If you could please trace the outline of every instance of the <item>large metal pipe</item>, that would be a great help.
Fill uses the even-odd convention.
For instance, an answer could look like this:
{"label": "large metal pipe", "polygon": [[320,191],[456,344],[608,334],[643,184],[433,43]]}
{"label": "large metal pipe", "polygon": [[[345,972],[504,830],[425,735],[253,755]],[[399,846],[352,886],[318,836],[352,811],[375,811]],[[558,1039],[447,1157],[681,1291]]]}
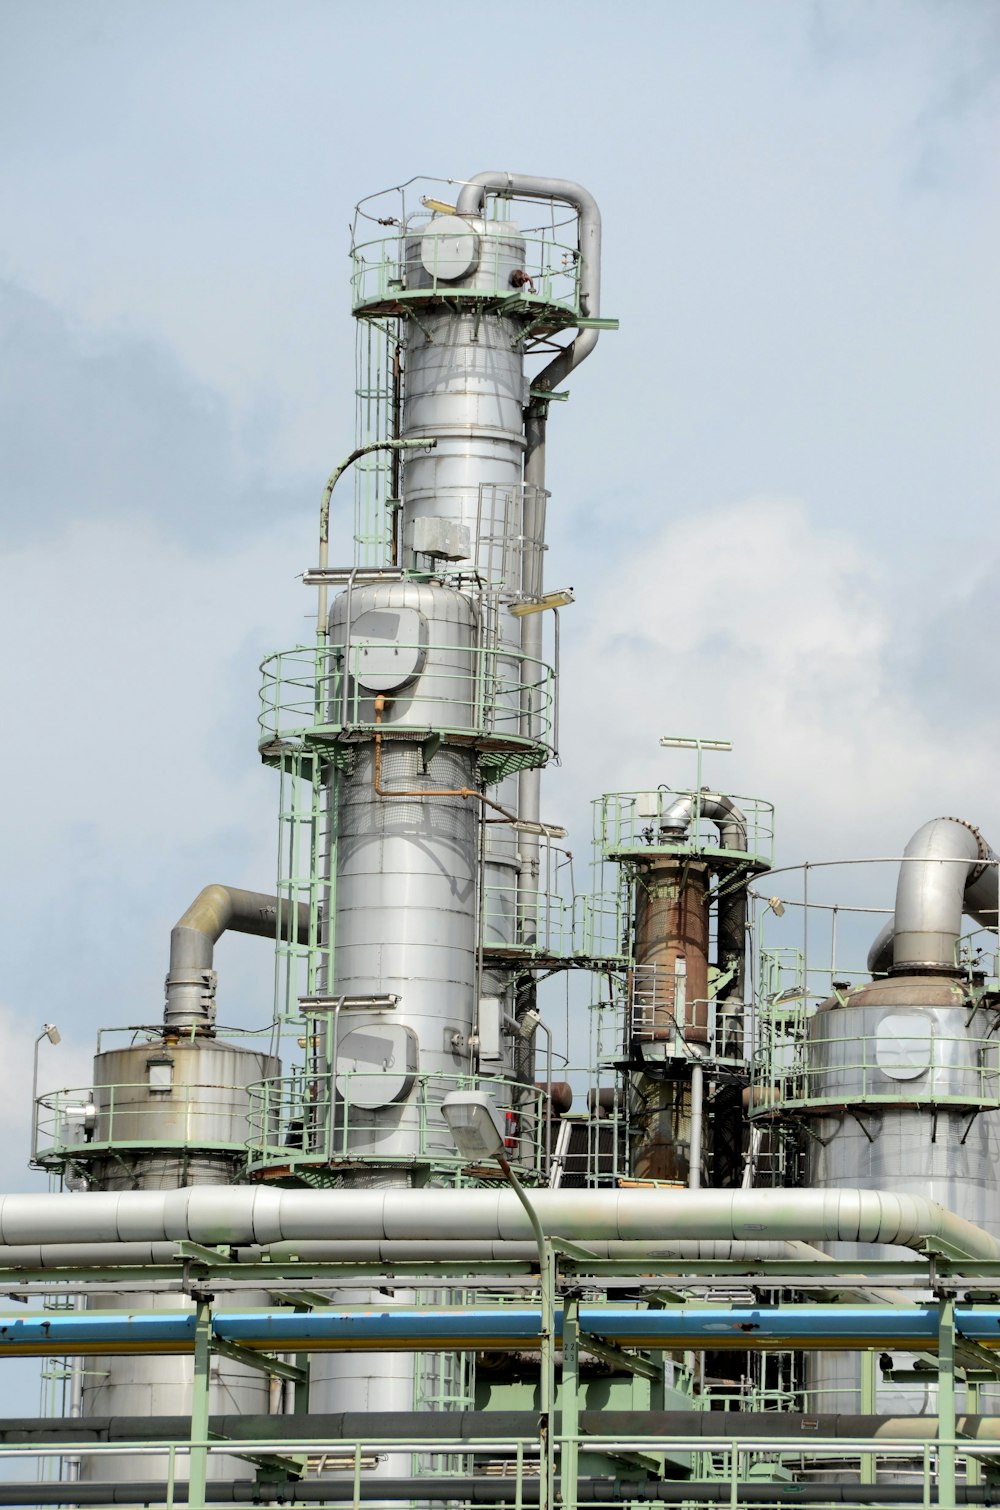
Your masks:
{"label": "large metal pipe", "polygon": [[959,818],[941,817],[925,822],[906,845],[897,883],[894,917],[886,923],[869,950],[868,967],[872,974],[921,970],[954,971],[963,913],[984,927],[996,928],[998,912],[997,856],[977,828]]}
{"label": "large metal pipe", "polygon": [[[0,1197],[0,1243],[180,1241],[233,1245],[319,1239],[531,1240],[531,1226],[519,1202],[510,1190],[462,1189],[307,1190],[222,1187],[65,1194],[10,1194]],[[537,1190],[531,1201],[545,1232],[567,1238],[654,1241],[709,1238],[722,1240],[795,1239],[813,1242],[863,1242],[920,1249],[935,1238],[967,1258],[1000,1259],[1000,1240],[922,1196],[856,1189],[806,1190],[754,1190]]]}
{"label": "large metal pipe", "polygon": [[[539,1480],[510,1476],[458,1477],[425,1474],[416,1476],[362,1478],[356,1487],[352,1474],[341,1480],[319,1479],[280,1481],[248,1479],[205,1485],[205,1503],[292,1505],[304,1502],[337,1503],[454,1501],[475,1504],[538,1504]],[[726,1480],[588,1478],[577,1480],[577,1503],[651,1501],[662,1505],[719,1504],[744,1504],[775,1505],[792,1504],[872,1506],[946,1504],[932,1484],[927,1490],[907,1484],[866,1485],[848,1482],[776,1482],[752,1480],[736,1484],[734,1492]],[[167,1484],[141,1482],[73,1485],[71,1499],[76,1505],[161,1504],[167,1499]],[[66,1483],[0,1483],[0,1506],[64,1505],[70,1497]],[[996,1492],[991,1486],[958,1485],[948,1505],[996,1505]],[[172,1491],[174,1503],[188,1503],[188,1485],[178,1482]]]}
{"label": "large metal pipe", "polygon": [[[625,1438],[637,1434],[651,1438],[737,1440],[769,1438],[787,1441],[803,1436],[810,1445],[832,1439],[887,1442],[933,1442],[938,1437],[938,1416],[813,1415],[772,1411],[754,1413],[739,1411],[615,1411],[581,1410],[578,1424],[583,1435]],[[209,1435],[218,1439],[347,1442],[360,1439],[370,1443],[392,1438],[416,1441],[504,1439],[536,1435],[538,1413],[525,1410],[472,1410],[459,1412],[343,1412],[309,1416],[213,1414],[209,1422]],[[0,1418],[0,1443],[13,1446],[183,1440],[190,1432],[189,1416],[135,1416]],[[956,1434],[971,1441],[1000,1442],[1000,1416],[959,1414],[955,1418]],[[554,1412],[555,1430],[561,1430],[561,1411]]]}
{"label": "large metal pipe", "polygon": [[[577,210],[579,217],[579,305],[584,318],[596,319],[600,317],[601,217],[595,198],[579,183],[558,178],[488,170],[474,175],[460,190],[455,213],[475,217],[483,211],[487,193],[565,203]],[[585,328],[530,381],[534,398],[525,409],[525,516],[523,532],[527,557],[534,564],[535,582],[527,585],[530,595],[540,595],[544,518],[539,516],[544,508],[547,400],[538,396],[553,391],[561,380],[582,363],[597,344],[599,331]],[[519,937],[522,942],[532,942],[536,914],[540,855],[538,836],[522,831],[519,835],[518,906]],[[523,771],[518,779],[518,816],[526,825],[540,822],[541,774],[537,769]],[[521,618],[520,633],[521,663],[527,670],[542,658],[542,615],[530,614]],[[521,733],[530,739],[536,734],[537,712],[527,707],[522,720]]]}
{"label": "large metal pipe", "polygon": [[[279,899],[275,896],[214,883],[204,887],[171,930],[170,961],[166,983],[165,1026],[184,1029],[194,1027],[209,1028],[214,1020],[214,979],[212,974],[215,944],[225,931],[230,930],[273,940],[278,936]],[[282,908],[280,936],[285,939],[292,937],[299,943],[308,943],[309,909],[303,902],[290,907],[286,902]],[[294,924],[289,914],[295,911]]]}
{"label": "large metal pipe", "polygon": [[[427,1238],[416,1240],[299,1241],[232,1248],[229,1261],[238,1264],[295,1262],[301,1266],[334,1263],[423,1264],[431,1261],[537,1263],[537,1243],[506,1240],[448,1241]],[[823,1277],[825,1286],[835,1277],[835,1260],[810,1244],[788,1240],[719,1241],[718,1239],[662,1241],[589,1240],[587,1252],[596,1260],[688,1260],[753,1264],[775,1260],[817,1263],[832,1271]],[[171,1266],[179,1259],[176,1242],[125,1242],[0,1244],[0,1268],[44,1271],[73,1268]]]}
{"label": "large metal pipe", "polygon": [[[581,1305],[578,1315],[581,1332],[633,1348],[758,1351],[787,1350],[855,1352],[862,1348],[936,1352],[941,1321],[937,1305],[846,1304],[828,1301],[802,1305],[722,1305],[700,1304],[644,1309],[630,1304]],[[259,1351],[364,1353],[485,1350],[506,1353],[538,1348],[543,1329],[542,1309],[533,1305],[439,1306],[385,1305],[384,1301],[350,1309],[325,1308],[307,1312],[284,1310],[217,1310],[211,1318],[212,1334],[219,1342]],[[195,1347],[196,1319],[192,1310],[141,1310],[70,1313],[30,1311],[0,1316],[0,1356],[146,1355],[189,1355]],[[1000,1349],[1000,1306],[955,1306],[955,1334],[989,1350]],[[554,1334],[562,1335],[562,1310],[555,1312]]]}
{"label": "large metal pipe", "polygon": [[[482,210],[487,192],[513,197],[563,202],[575,208],[579,215],[579,248],[581,259],[579,279],[579,299],[581,311],[586,318],[597,319],[600,315],[601,215],[595,199],[584,187],[574,181],[499,171],[484,171],[474,176],[461,188],[456,206],[458,215],[475,216]],[[550,362],[532,381],[532,387],[550,391],[591,353],[597,343],[599,332],[595,329],[583,329],[572,344]]]}

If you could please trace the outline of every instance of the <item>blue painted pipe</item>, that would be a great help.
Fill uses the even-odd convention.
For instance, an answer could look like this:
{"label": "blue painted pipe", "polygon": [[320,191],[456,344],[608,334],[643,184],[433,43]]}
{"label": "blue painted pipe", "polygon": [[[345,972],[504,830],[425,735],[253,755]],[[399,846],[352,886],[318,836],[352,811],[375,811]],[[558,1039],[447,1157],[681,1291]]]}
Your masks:
{"label": "blue painted pipe", "polygon": [[[618,1306],[581,1307],[580,1330],[621,1345],[652,1348],[827,1349],[884,1348],[935,1349],[938,1330],[938,1307],[929,1304],[904,1307],[823,1304],[773,1307],[692,1306],[650,1310]],[[407,1309],[217,1312],[213,1317],[214,1337],[254,1349],[284,1351],[411,1349],[516,1349],[537,1345],[542,1320],[538,1308],[513,1306],[469,1309]],[[0,1318],[0,1355],[38,1356],[128,1352],[189,1353],[193,1347],[196,1321],[192,1312],[91,1312],[76,1314],[28,1313]],[[959,1306],[955,1312],[957,1332],[987,1347],[1000,1348],[1000,1306]],[[562,1317],[557,1313],[557,1334],[561,1333]]]}

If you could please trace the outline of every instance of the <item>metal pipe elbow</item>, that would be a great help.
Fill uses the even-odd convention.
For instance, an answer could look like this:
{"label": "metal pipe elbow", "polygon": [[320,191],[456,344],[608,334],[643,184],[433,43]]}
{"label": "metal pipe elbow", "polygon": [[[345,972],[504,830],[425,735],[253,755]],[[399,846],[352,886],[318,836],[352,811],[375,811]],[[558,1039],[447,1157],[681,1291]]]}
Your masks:
{"label": "metal pipe elbow", "polygon": [[[213,883],[202,889],[172,929],[170,940],[170,962],[166,981],[165,1026],[185,1028],[196,1027],[209,1028],[214,1018],[214,945],[226,931],[231,930],[255,936],[275,939],[278,935],[279,899],[275,896]],[[294,904],[294,917],[282,916],[281,937],[306,944],[309,934],[309,909],[305,903]]]}
{"label": "metal pipe elbow", "polygon": [[[746,851],[747,847],[748,824],[746,816],[726,794],[703,791],[699,795],[698,807],[702,816],[707,818],[718,826],[721,848]],[[682,834],[687,830],[694,819],[697,801],[692,793],[677,797],[660,819],[660,830]]]}
{"label": "metal pipe elbow", "polygon": [[[600,210],[592,194],[581,185],[571,180],[488,170],[475,175],[461,187],[456,206],[456,214],[473,217],[481,212],[488,192],[538,199],[556,200],[571,205],[579,213],[579,248],[582,260],[579,289],[580,308],[585,318],[598,318],[600,314],[600,289],[602,228]],[[532,388],[550,391],[589,356],[597,344],[599,331],[586,328],[533,379]]]}
{"label": "metal pipe elbow", "polygon": [[898,877],[893,918],[883,927],[868,953],[868,966],[872,973],[913,970],[953,970],[956,965],[956,950],[965,914],[983,926],[997,928],[997,857],[977,828],[962,819],[941,816],[922,825],[907,843]]}

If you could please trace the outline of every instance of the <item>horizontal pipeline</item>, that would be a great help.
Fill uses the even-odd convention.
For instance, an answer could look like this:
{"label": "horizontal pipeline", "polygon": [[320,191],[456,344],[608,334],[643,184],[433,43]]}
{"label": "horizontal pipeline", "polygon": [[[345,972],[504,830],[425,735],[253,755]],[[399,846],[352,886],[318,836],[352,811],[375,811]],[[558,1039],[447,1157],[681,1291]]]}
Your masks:
{"label": "horizontal pipeline", "polygon": [[[0,1195],[0,1244],[194,1241],[208,1246],[325,1240],[532,1240],[531,1223],[511,1190],[303,1190],[232,1186],[176,1190]],[[747,1241],[787,1239],[824,1243],[841,1241],[902,1246],[921,1251],[930,1243],[944,1243],[953,1254],[975,1259],[1000,1259],[1000,1240],[922,1196],[853,1189],[805,1190],[756,1190],[533,1191],[530,1199],[545,1233],[573,1240],[667,1241],[678,1238]]]}
{"label": "horizontal pipeline", "polygon": [[[773,1439],[785,1442],[803,1435],[814,1447],[841,1440],[889,1443],[937,1441],[938,1416],[813,1415],[781,1412],[629,1411],[580,1411],[578,1428],[583,1436],[610,1439],[730,1440]],[[209,1436],[234,1442],[295,1442],[472,1441],[538,1439],[538,1411],[350,1412],[298,1415],[220,1415],[209,1418]],[[190,1416],[76,1417],[0,1418],[0,1446],[59,1446],[81,1451],[92,1444],[184,1441],[190,1433]],[[958,1414],[955,1423],[956,1435],[971,1441],[1000,1444],[1000,1416]],[[555,1412],[555,1434],[562,1430],[562,1414]]]}
{"label": "horizontal pipeline", "polygon": [[[580,1331],[628,1347],[844,1350],[899,1347],[932,1351],[937,1345],[939,1318],[936,1305],[895,1306],[821,1304],[747,1307],[689,1306],[649,1310],[611,1305],[579,1308]],[[542,1323],[539,1307],[498,1307],[404,1309],[217,1312],[212,1319],[213,1336],[220,1341],[262,1351],[483,1350],[509,1351],[538,1345]],[[68,1356],[101,1353],[188,1353],[194,1348],[195,1320],[194,1312],[94,1312],[28,1314],[0,1317],[0,1356]],[[986,1348],[1000,1348],[1000,1306],[956,1306],[956,1332]],[[556,1317],[556,1336],[562,1333],[562,1311]]]}
{"label": "horizontal pipeline", "polygon": [[[742,1482],[734,1489],[725,1481],[599,1479],[578,1480],[576,1503],[603,1504],[644,1501],[667,1506],[701,1504],[720,1506],[724,1494],[725,1504],[885,1506],[895,1504],[923,1506],[941,1504],[933,1484],[925,1493],[922,1487],[896,1483],[872,1485],[832,1482]],[[310,1502],[328,1503],[457,1501],[477,1505],[538,1504],[538,1479],[421,1476],[404,1478],[363,1477],[356,1489],[350,1473],[344,1479],[307,1480],[284,1483],[257,1483],[252,1480],[207,1483],[204,1490],[204,1503],[289,1505]],[[166,1483],[0,1483],[0,1506],[64,1505],[71,1493],[73,1505],[158,1504],[167,1500]],[[997,1505],[995,1488],[959,1485],[948,1505]],[[178,1481],[173,1487],[173,1502],[188,1503],[188,1485]]]}

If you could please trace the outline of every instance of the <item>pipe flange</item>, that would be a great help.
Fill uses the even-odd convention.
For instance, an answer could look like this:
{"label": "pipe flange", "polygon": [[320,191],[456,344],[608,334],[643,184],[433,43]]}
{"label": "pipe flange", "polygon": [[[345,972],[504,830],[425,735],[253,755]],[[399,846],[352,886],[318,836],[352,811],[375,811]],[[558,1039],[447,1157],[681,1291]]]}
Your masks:
{"label": "pipe flange", "polygon": [[970,831],[976,839],[979,852],[979,863],[969,875],[966,882],[967,886],[974,884],[986,871],[990,855],[990,849],[979,829],[969,821],[952,815],[943,815],[938,821],[946,821],[956,823]]}

